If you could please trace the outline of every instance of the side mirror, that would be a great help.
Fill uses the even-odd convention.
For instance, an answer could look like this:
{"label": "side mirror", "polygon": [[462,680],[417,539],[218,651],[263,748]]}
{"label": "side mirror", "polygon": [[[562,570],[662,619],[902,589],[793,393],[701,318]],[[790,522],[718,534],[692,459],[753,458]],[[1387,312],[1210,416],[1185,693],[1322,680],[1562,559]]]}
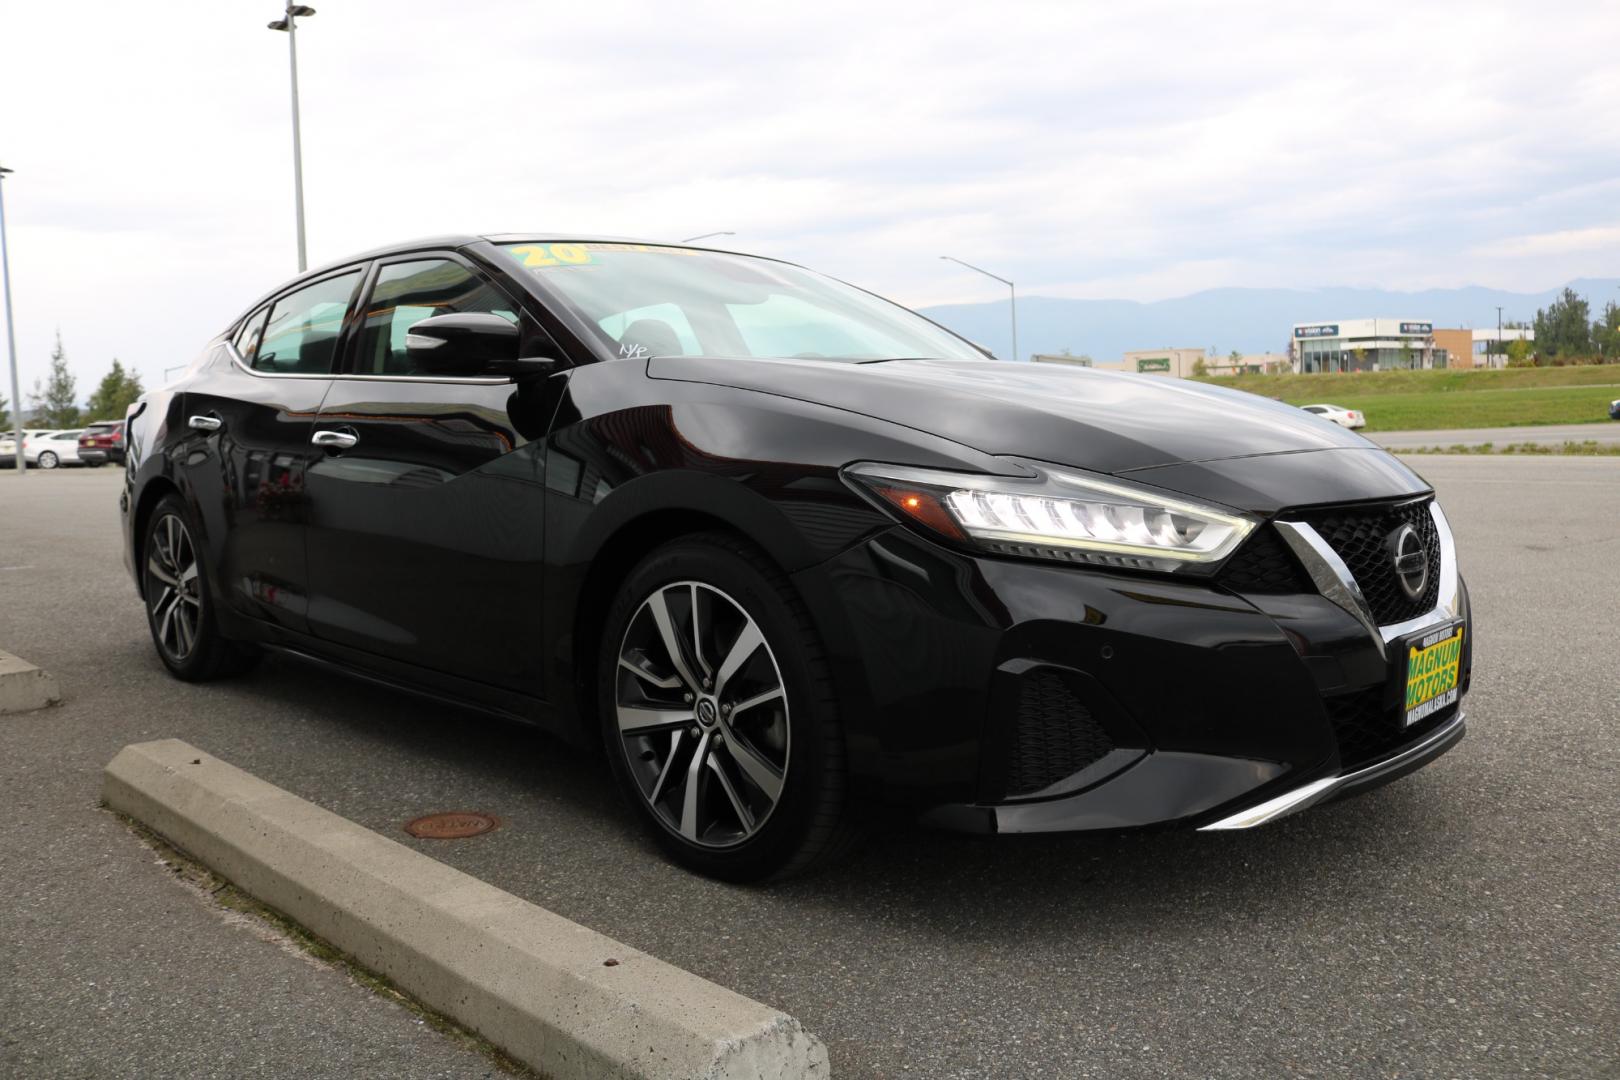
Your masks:
{"label": "side mirror", "polygon": [[407,355],[414,370],[436,374],[465,376],[488,375],[522,376],[550,372],[555,362],[547,358],[520,358],[520,329],[506,318],[488,313],[455,313],[426,318],[409,326],[406,338]]}

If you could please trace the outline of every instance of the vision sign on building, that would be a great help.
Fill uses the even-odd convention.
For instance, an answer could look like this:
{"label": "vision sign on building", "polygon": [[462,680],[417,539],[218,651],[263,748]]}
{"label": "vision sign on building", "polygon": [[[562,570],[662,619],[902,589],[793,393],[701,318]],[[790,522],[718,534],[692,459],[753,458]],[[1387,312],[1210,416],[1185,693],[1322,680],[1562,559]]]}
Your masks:
{"label": "vision sign on building", "polygon": [[1152,357],[1150,358],[1139,358],[1136,362],[1136,369],[1138,373],[1168,373],[1171,368],[1170,357]]}
{"label": "vision sign on building", "polygon": [[1400,322],[1399,327],[1399,333],[1404,335],[1408,334],[1415,335],[1430,335],[1433,331],[1432,323],[1426,322]]}
{"label": "vision sign on building", "polygon": [[1339,333],[1339,324],[1317,324],[1319,325],[1296,326],[1293,331],[1295,338],[1310,338],[1337,337]]}

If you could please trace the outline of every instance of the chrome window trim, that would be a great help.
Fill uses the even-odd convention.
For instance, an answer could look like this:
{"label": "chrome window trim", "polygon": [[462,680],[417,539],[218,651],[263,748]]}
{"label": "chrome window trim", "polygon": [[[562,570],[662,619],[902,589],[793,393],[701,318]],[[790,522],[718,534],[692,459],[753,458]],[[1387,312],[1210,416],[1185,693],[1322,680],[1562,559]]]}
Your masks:
{"label": "chrome window trim", "polygon": [[1390,757],[1353,771],[1319,779],[1202,827],[1197,831],[1217,831],[1252,828],[1278,819],[1308,807],[1325,799],[1341,788],[1366,781],[1402,768],[1415,760],[1421,759],[1461,736],[1466,722],[1465,714],[1460,708],[1449,722],[1419,742]]}
{"label": "chrome window trim", "polygon": [[453,384],[464,385],[499,385],[512,383],[514,378],[505,376],[475,376],[461,377],[439,376],[365,375],[340,372],[316,373],[278,373],[258,371],[248,366],[243,360],[233,342],[226,340],[224,344],[236,368],[253,377],[264,379],[313,379],[388,382]]}
{"label": "chrome window trim", "polygon": [[1435,524],[1440,545],[1440,583],[1436,607],[1421,615],[1398,623],[1379,625],[1348,567],[1316,529],[1306,522],[1274,521],[1285,541],[1298,557],[1321,594],[1357,619],[1382,650],[1397,638],[1458,616],[1461,603],[1461,590],[1454,539],[1448,522],[1436,499],[1431,498],[1428,506]]}

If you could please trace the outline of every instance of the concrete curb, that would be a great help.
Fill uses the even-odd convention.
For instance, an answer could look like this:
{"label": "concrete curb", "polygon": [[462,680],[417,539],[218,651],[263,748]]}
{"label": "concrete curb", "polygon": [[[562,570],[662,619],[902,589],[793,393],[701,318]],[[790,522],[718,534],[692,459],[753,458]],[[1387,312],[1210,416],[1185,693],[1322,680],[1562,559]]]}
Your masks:
{"label": "concrete curb", "polygon": [[103,795],[109,806],[136,819],[272,908],[277,909],[416,997],[555,1080],[626,1080],[630,1078],[786,1080],[830,1076],[825,1046],[793,1018],[553,914],[349,821],[174,739],[126,746],[104,771]]}
{"label": "concrete curb", "polygon": [[44,708],[59,701],[60,695],[54,677],[38,667],[14,655],[0,650],[0,714],[20,713]]}

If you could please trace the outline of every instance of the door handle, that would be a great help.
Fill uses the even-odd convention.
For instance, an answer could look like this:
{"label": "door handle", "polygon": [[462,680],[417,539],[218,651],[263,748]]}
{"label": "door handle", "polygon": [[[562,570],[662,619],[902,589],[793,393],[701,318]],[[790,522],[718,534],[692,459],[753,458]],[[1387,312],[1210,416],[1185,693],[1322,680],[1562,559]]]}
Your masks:
{"label": "door handle", "polygon": [[355,446],[359,440],[357,435],[349,432],[334,430],[316,431],[311,438],[312,444],[328,449],[346,449]]}
{"label": "door handle", "polygon": [[188,423],[190,428],[205,431],[216,431],[222,428],[223,422],[218,416],[210,414],[196,415],[190,417]]}

